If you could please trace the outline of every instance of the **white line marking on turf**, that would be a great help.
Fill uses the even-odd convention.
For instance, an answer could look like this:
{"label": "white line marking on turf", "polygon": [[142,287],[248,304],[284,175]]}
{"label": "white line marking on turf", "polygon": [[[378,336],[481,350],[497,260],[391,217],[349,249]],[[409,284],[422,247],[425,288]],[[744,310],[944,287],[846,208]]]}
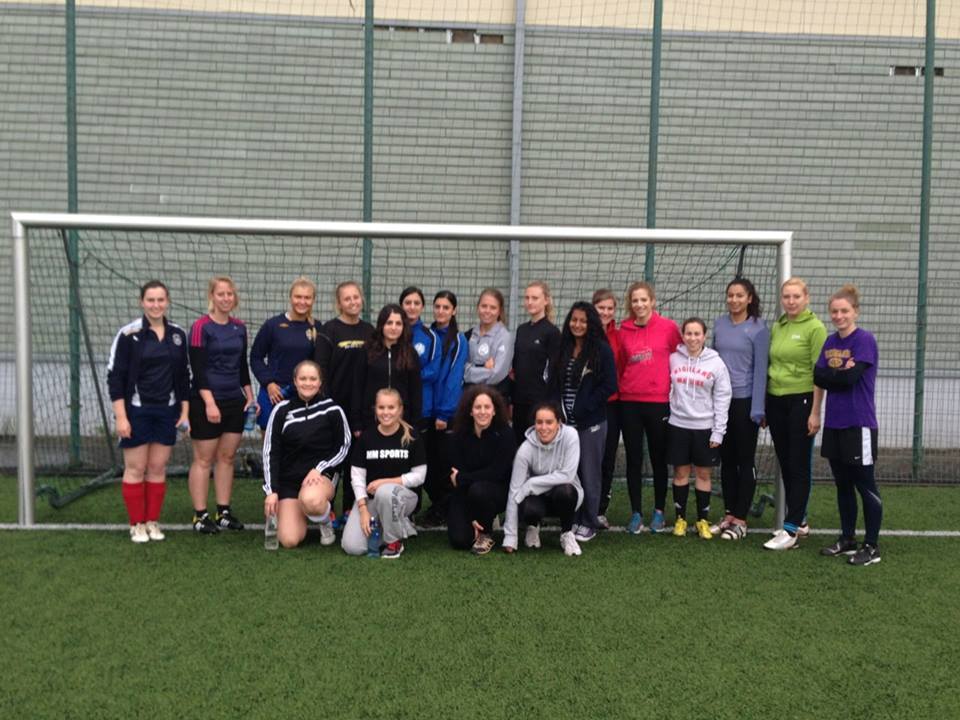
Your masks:
{"label": "white line marking on turf", "polygon": [[[30,526],[21,526],[15,523],[0,523],[0,531],[22,530],[37,531],[128,531],[129,525],[124,524],[93,524],[55,523],[37,524]],[[881,530],[881,537],[921,537],[944,538],[960,538],[960,530]],[[162,524],[163,531],[193,531],[193,526],[188,524]],[[820,528],[809,531],[811,535],[834,536],[839,535],[840,529]],[[751,528],[747,531],[752,534],[772,534],[772,528]],[[417,526],[417,531],[426,533],[445,531],[445,527],[424,528]],[[245,524],[245,531],[263,531],[263,524]],[[617,526],[601,532],[624,533],[626,528]],[[545,532],[559,532],[560,528],[556,526],[545,526],[540,529]],[[642,534],[650,534],[646,529]],[[222,531],[229,534],[231,531]]]}

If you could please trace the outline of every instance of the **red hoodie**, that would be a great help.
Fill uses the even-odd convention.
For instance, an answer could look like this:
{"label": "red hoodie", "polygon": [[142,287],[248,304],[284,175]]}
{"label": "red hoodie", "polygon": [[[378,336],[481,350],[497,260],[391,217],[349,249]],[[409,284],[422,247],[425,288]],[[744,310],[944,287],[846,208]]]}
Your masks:
{"label": "red hoodie", "polygon": [[[622,371],[620,353],[620,346],[619,333],[615,319],[613,319],[607,325],[605,329],[607,340],[613,352],[614,358],[617,365],[617,375],[619,380]],[[618,400],[619,396],[618,392],[614,392],[608,399],[608,402],[614,402]]]}
{"label": "red hoodie", "polygon": [[631,318],[622,322],[619,331],[620,348],[618,355],[619,382],[620,401],[662,403],[669,403],[670,381],[669,357],[683,340],[676,323],[653,312],[645,326],[638,326]]}

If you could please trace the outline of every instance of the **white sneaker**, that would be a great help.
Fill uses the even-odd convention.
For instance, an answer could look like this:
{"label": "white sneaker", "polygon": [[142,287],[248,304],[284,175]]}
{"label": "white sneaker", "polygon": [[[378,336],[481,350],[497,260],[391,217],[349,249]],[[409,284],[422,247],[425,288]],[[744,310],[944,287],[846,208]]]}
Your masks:
{"label": "white sneaker", "polygon": [[803,538],[808,537],[810,533],[810,527],[808,523],[805,522],[797,528],[797,536]]}
{"label": "white sneaker", "polygon": [[336,533],[332,526],[332,522],[321,522],[319,526],[322,546],[330,546],[336,542]]}
{"label": "white sneaker", "polygon": [[791,535],[785,530],[780,530],[769,540],[762,546],[767,549],[777,551],[790,549],[797,545],[797,537]]}
{"label": "white sneaker", "polygon": [[560,544],[566,556],[578,556],[582,554],[581,549],[573,532],[569,531],[560,534]]}
{"label": "white sneaker", "polygon": [[539,526],[531,525],[527,527],[525,534],[525,547],[535,549],[541,547],[540,534]]}
{"label": "white sneaker", "polygon": [[165,535],[161,530],[157,521],[149,521],[145,523],[145,530],[150,541],[162,541],[165,539]]}
{"label": "white sneaker", "polygon": [[130,526],[129,532],[131,541],[139,544],[148,543],[150,539],[149,537],[144,523],[137,523],[137,524]]}

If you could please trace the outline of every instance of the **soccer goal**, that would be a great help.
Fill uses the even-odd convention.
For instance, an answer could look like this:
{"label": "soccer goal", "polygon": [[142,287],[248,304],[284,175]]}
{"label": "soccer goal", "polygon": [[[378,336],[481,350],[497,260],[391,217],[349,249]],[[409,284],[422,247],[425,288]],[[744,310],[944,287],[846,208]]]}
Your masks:
{"label": "soccer goal", "polygon": [[[656,285],[659,311],[678,321],[695,314],[709,321],[725,311],[724,288],[733,277],[749,277],[772,309],[780,282],[790,275],[792,232],[540,226],[327,222],[29,213],[14,213],[13,219],[16,326],[16,417],[16,457],[19,488],[19,524],[33,525],[35,496],[43,493],[56,506],[100,485],[115,482],[122,468],[105,379],[110,344],[118,328],[140,315],[138,288],[148,279],[162,279],[170,289],[170,319],[185,328],[206,311],[206,286],[211,275],[228,274],[236,281],[241,302],[235,314],[246,322],[251,340],[264,320],[286,309],[289,283],[302,274],[317,282],[318,292],[314,313],[320,322],[334,316],[333,289],[338,282],[354,279],[364,287],[367,309],[373,316],[384,303],[396,302],[403,286],[419,285],[430,299],[437,290],[450,289],[459,296],[458,320],[463,330],[476,323],[475,306],[481,289],[496,286],[506,294],[511,327],[524,319],[521,298],[526,282],[545,279],[552,291],[560,323],[573,301],[589,299],[596,288],[611,288],[620,299],[630,282],[647,278]],[[189,466],[189,441],[178,442],[170,469]],[[247,437],[250,452],[256,452],[258,436]],[[760,473],[774,473],[769,462]]]}

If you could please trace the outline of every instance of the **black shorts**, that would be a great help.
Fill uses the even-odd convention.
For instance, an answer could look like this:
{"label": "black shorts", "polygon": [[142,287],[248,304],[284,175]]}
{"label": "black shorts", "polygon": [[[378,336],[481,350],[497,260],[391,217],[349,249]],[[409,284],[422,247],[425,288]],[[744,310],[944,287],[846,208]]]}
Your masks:
{"label": "black shorts", "polygon": [[221,413],[221,423],[213,424],[208,421],[206,414],[206,405],[201,397],[191,397],[189,405],[189,417],[191,429],[190,435],[193,440],[205,440],[216,439],[225,433],[242,433],[245,420],[244,413],[245,399],[215,401]]}
{"label": "black shorts", "polygon": [[132,434],[130,438],[121,438],[119,444],[120,448],[135,448],[146,444],[155,443],[170,446],[175,445],[177,432],[176,423],[179,418],[181,405],[178,403],[172,406],[146,406],[138,407],[126,405],[127,416],[132,428]]}
{"label": "black shorts", "polygon": [[[277,494],[279,500],[290,499],[298,499],[300,490],[302,489],[302,481],[298,483],[288,482],[282,482],[271,488]],[[323,474],[330,478],[335,491],[338,485],[338,474],[334,472],[331,477],[331,470],[327,470]]]}
{"label": "black shorts", "polygon": [[710,467],[720,465],[720,448],[711,448],[709,443],[712,430],[687,429],[668,424],[667,437],[667,462],[674,466],[692,465],[696,467]]}
{"label": "black shorts", "polygon": [[821,456],[825,458],[845,464],[866,466],[875,464],[878,448],[877,429],[862,427],[841,428],[824,428],[821,441]]}

